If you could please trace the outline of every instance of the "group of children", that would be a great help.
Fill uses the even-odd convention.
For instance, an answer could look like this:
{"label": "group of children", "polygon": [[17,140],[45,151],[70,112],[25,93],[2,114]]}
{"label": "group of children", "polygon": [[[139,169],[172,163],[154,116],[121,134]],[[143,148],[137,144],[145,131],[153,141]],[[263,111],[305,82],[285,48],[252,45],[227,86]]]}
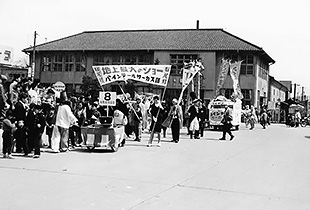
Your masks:
{"label": "group of children", "polygon": [[2,149],[3,154],[3,158],[13,159],[12,153],[15,148],[15,152],[19,153],[23,153],[24,156],[28,156],[33,150],[34,152],[33,158],[39,158],[40,156],[41,138],[46,124],[46,120],[43,114],[42,110],[42,106],[40,105],[31,104],[25,120],[15,120],[12,110],[7,110],[6,115],[2,123],[2,127],[3,131],[2,135],[3,141],[3,145]]}

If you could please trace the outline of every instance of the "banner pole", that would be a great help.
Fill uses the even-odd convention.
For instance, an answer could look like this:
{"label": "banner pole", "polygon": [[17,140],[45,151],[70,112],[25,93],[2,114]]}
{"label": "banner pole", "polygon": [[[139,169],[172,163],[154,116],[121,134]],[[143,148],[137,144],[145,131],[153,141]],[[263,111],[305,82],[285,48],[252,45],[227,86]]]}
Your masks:
{"label": "banner pole", "polygon": [[[152,144],[154,132],[157,121],[153,123],[155,124],[154,125],[151,132],[150,138],[148,144]],[[165,86],[162,96],[161,98],[160,98],[160,104],[162,100],[161,99],[162,99],[164,98],[167,87],[168,86]],[[156,115],[156,120],[158,118],[160,111],[160,105]]]}
{"label": "banner pole", "polygon": [[[140,122],[140,120],[135,110],[129,100],[128,101],[128,102],[130,106],[130,107],[133,111],[135,115],[137,118],[137,120],[138,118]],[[127,102],[127,98],[124,91],[120,85],[121,84],[118,84],[126,100]]]}

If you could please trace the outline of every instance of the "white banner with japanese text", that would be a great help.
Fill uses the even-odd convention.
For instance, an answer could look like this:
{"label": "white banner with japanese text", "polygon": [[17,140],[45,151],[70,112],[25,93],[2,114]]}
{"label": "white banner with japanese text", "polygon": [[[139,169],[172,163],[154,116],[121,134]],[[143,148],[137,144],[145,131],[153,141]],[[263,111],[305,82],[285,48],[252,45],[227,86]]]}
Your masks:
{"label": "white banner with japanese text", "polygon": [[97,78],[100,84],[101,85],[105,85],[113,82],[120,81],[125,81],[129,79],[142,82],[160,86],[167,86],[170,74],[171,69],[171,65],[107,65],[105,66],[94,66],[92,67]]}
{"label": "white banner with japanese text", "polygon": [[239,78],[241,65],[242,61],[236,61],[238,62],[231,63],[230,66],[230,73],[233,83],[233,88],[235,96],[240,99],[243,99],[243,94],[241,93],[241,89],[239,83]]}

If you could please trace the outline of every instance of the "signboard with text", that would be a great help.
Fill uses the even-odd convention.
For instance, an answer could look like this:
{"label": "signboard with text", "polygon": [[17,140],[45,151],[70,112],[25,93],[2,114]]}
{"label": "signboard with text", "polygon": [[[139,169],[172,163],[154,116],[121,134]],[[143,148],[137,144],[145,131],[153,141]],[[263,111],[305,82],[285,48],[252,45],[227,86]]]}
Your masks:
{"label": "signboard with text", "polygon": [[171,65],[108,65],[104,66],[94,66],[92,67],[97,78],[101,86],[117,81],[125,81],[129,79],[150,84],[162,86],[167,86],[170,74],[171,69]]}
{"label": "signboard with text", "polygon": [[12,64],[13,56],[13,48],[5,46],[0,45],[0,63],[3,64]]}
{"label": "signboard with text", "polygon": [[116,97],[116,92],[106,92],[100,91],[99,94],[99,105],[104,106],[116,106],[116,101],[117,95]]}

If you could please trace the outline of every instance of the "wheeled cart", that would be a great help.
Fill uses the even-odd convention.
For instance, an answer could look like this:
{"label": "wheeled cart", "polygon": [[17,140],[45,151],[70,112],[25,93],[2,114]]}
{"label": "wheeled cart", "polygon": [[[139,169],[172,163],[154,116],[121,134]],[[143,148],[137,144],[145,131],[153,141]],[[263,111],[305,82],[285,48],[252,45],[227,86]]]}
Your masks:
{"label": "wheeled cart", "polygon": [[85,146],[89,151],[93,151],[96,148],[105,148],[110,149],[114,152],[118,151],[119,146],[120,142],[120,138],[117,134],[117,130],[110,126],[102,125],[88,125],[90,126],[81,127],[81,132],[83,140],[83,146]]}

